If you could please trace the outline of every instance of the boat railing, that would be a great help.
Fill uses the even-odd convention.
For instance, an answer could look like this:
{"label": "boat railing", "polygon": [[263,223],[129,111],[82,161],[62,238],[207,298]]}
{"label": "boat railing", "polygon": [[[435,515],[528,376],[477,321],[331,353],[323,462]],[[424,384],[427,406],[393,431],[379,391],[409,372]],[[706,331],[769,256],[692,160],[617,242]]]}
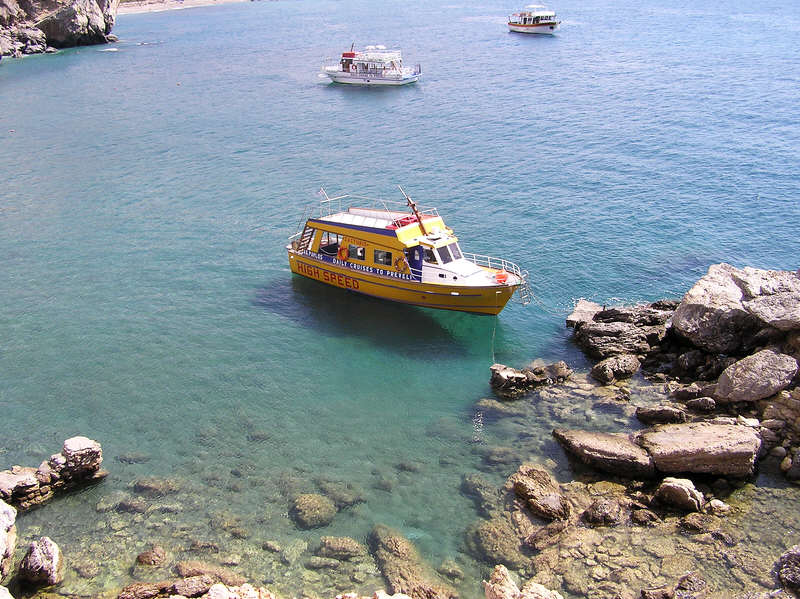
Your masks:
{"label": "boat railing", "polygon": [[520,267],[513,262],[500,258],[485,255],[481,255],[468,252],[462,252],[464,258],[472,262],[478,266],[498,270],[504,270],[521,278],[526,275]]}

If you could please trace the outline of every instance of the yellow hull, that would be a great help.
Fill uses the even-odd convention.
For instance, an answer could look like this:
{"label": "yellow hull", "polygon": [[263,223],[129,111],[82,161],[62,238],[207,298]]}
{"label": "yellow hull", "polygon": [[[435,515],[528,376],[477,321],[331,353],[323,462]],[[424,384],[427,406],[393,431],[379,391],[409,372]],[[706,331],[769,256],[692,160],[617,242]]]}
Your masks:
{"label": "yellow hull", "polygon": [[397,273],[376,274],[359,270],[342,261],[327,261],[288,248],[288,254],[290,267],[292,272],[333,286],[384,299],[414,305],[434,308],[495,315],[501,311],[509,300],[518,286],[517,284],[504,284],[476,287],[423,283]]}

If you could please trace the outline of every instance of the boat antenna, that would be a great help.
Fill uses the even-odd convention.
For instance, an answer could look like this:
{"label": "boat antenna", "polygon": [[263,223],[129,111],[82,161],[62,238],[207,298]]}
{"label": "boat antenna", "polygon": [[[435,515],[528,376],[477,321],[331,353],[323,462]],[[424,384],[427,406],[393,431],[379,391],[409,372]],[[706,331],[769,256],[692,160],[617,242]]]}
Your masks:
{"label": "boat antenna", "polygon": [[354,41],[351,45],[350,53],[351,52],[353,52],[355,42]]}
{"label": "boat antenna", "polygon": [[398,187],[405,198],[409,207],[411,208],[418,222],[423,235],[427,235],[428,234],[423,223],[423,221],[418,211],[416,203],[406,193],[399,184]]}

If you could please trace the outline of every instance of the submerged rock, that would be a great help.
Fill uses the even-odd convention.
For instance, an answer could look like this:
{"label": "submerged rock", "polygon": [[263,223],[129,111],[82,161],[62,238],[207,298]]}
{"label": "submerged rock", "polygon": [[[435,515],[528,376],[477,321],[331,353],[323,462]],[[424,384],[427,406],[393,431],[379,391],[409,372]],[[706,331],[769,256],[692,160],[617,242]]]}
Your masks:
{"label": "submerged rock", "polygon": [[414,599],[445,599],[458,597],[456,591],[448,585],[443,583],[435,582],[437,575],[422,560],[413,544],[407,539],[395,531],[383,525],[376,525],[371,532],[368,539],[370,548],[377,564],[393,593],[402,593],[408,595]]}
{"label": "submerged rock", "polygon": [[343,537],[323,536],[320,540],[320,547],[315,551],[318,556],[340,560],[348,560],[367,555],[367,548],[356,540],[349,537]]}
{"label": "submerged rock", "polygon": [[544,366],[533,366],[519,370],[500,364],[494,364],[490,367],[491,373],[490,383],[495,392],[501,396],[511,398],[516,397],[540,386],[564,382],[572,375],[572,371],[563,360]]}
{"label": "submerged rock", "polygon": [[490,563],[503,563],[514,569],[521,569],[530,563],[530,559],[523,551],[523,546],[518,534],[511,522],[508,514],[499,514],[489,520],[480,520],[468,528],[466,535],[466,543],[468,551],[477,559]]}
{"label": "submerged rock", "polygon": [[336,506],[332,500],[320,494],[301,494],[294,499],[290,512],[296,523],[302,528],[316,528],[326,526],[332,521],[337,512]]}
{"label": "submerged rock", "polygon": [[525,463],[506,481],[506,489],[513,492],[525,502],[526,506],[536,515],[547,520],[566,519],[570,517],[570,505],[562,493],[557,482],[546,470],[536,464]]}
{"label": "submerged rock", "polygon": [[31,544],[19,568],[18,576],[22,580],[30,584],[38,586],[51,586],[63,582],[64,572],[64,563],[60,549],[54,541],[48,537],[43,537]]}

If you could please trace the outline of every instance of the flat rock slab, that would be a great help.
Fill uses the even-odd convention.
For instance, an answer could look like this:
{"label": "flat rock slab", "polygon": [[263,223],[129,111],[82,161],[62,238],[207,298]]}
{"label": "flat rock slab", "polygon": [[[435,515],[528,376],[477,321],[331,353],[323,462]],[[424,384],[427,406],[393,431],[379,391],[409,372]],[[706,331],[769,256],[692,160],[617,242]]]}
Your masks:
{"label": "flat rock slab", "polygon": [[684,424],[663,425],[639,434],[637,443],[651,456],[656,469],[665,473],[704,473],[725,476],[746,476],[752,474],[761,441],[756,431],[747,426],[703,423],[688,423]]}
{"label": "flat rock slab", "polygon": [[553,435],[565,449],[586,464],[603,471],[633,478],[644,477],[651,477],[655,475],[655,468],[653,460],[647,452],[634,442],[629,435],[573,430],[555,429]]}
{"label": "flat rock slab", "polygon": [[715,395],[717,401],[723,403],[746,401],[756,401],[771,396],[788,387],[798,371],[798,363],[793,357],[770,349],[764,349],[733,364],[724,370],[719,378]]}

